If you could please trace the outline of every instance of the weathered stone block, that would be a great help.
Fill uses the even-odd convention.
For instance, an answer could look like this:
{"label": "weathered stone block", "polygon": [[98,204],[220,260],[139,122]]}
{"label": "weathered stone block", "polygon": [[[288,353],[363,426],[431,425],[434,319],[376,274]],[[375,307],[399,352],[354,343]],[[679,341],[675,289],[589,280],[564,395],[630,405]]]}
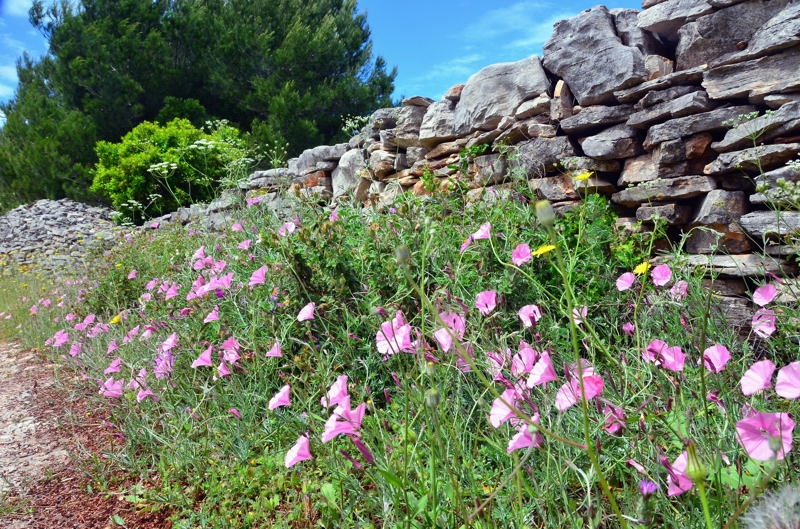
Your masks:
{"label": "weathered stone block", "polygon": [[484,68],[469,78],[462,91],[460,99],[455,109],[454,124],[456,133],[460,135],[468,134],[474,130],[490,130],[496,128],[503,116],[512,116],[520,103],[550,89],[550,82],[537,56],[533,56],[516,62],[494,64]]}
{"label": "weathered stone block", "polygon": [[703,75],[707,68],[703,65],[698,67],[686,70],[675,72],[671,74],[648,81],[628,89],[621,90],[614,92],[614,95],[620,103],[632,103],[637,101],[652,91],[667,89],[674,86],[685,85],[699,85],[703,79]]}
{"label": "weathered stone block", "polygon": [[711,66],[713,67],[756,59],[796,45],[800,42],[800,4],[794,3],[785,8],[760,27],[751,37],[745,49],[720,56],[711,62]]}
{"label": "weathered stone block", "polygon": [[661,124],[654,125],[650,128],[644,141],[644,147],[649,150],[659,143],[695,134],[699,132],[721,130],[726,128],[725,122],[739,115],[755,111],[753,106],[734,106],[715,109],[711,111],[673,119]]}
{"label": "weathered stone block", "polygon": [[636,215],[637,220],[644,222],[650,222],[659,219],[670,225],[684,225],[689,219],[693,210],[690,206],[673,203],[653,205],[643,205],[637,208]]}
{"label": "weathered stone block", "polygon": [[639,27],[657,34],[664,39],[670,42],[676,42],[678,38],[677,31],[687,23],[700,17],[711,13],[714,9],[707,0],[667,0],[637,14]]}
{"label": "weathered stone block", "polygon": [[565,158],[576,156],[576,151],[568,137],[558,136],[554,138],[538,138],[517,144],[516,155],[512,165],[514,169],[526,173],[529,177],[542,176],[558,168],[558,163]]}
{"label": "weathered stone block", "polygon": [[590,157],[600,159],[620,159],[629,158],[635,156],[641,152],[641,148],[639,140],[639,132],[635,129],[623,124],[619,124],[609,128],[595,135],[585,138],[581,142],[581,146],[584,154]]}
{"label": "weathered stone block", "polygon": [[714,106],[709,100],[707,94],[703,91],[695,91],[679,97],[670,101],[663,102],[650,107],[644,110],[631,114],[626,123],[628,126],[636,128],[646,128],[653,124],[667,119],[683,117],[689,115],[710,111]]}
{"label": "weathered stone block", "polygon": [[712,99],[727,99],[748,98],[751,103],[761,103],[766,95],[800,90],[800,68],[797,67],[800,62],[800,47],[795,47],[771,56],[723,66],[713,67],[705,73],[702,85]]}
{"label": "weathered stone block", "polygon": [[661,202],[669,200],[680,200],[690,198],[710,192],[716,188],[715,182],[712,178],[705,176],[692,175],[668,179],[659,179],[648,181],[626,189],[612,195],[612,201],[619,204],[630,207],[639,205],[646,202]]}
{"label": "weathered stone block", "polygon": [[796,143],[784,144],[766,145],[720,154],[716,160],[705,167],[703,173],[710,175],[716,175],[739,171],[759,171],[772,169],[784,164],[800,152],[800,144]]}
{"label": "weathered stone block", "polygon": [[791,102],[780,107],[777,111],[760,116],[752,120],[742,123],[728,131],[723,140],[712,144],[712,148],[718,152],[722,152],[754,146],[754,141],[760,143],[767,142],[777,137],[785,135],[800,129],[800,102]]}
{"label": "weathered stone block", "polygon": [[605,6],[599,6],[583,12],[572,19],[560,21],[555,24],[553,34],[544,46],[544,66],[567,83],[581,106],[611,103],[615,102],[613,92],[646,81],[646,72],[644,66],[644,55],[639,48],[625,45],[617,34],[614,18]]}
{"label": "weathered stone block", "polygon": [[455,102],[446,99],[432,104],[427,109],[420,127],[419,138],[419,142],[423,147],[431,148],[440,143],[452,140],[460,136],[456,133],[455,126]]}
{"label": "weathered stone block", "polygon": [[599,130],[603,128],[625,122],[633,111],[632,105],[623,105],[607,106],[597,105],[584,107],[577,113],[560,121],[559,125],[564,132],[568,134],[584,133]]}
{"label": "weathered stone block", "polygon": [[740,218],[740,223],[743,229],[755,238],[772,238],[779,237],[800,232],[800,212],[794,211],[757,211],[746,214]]}

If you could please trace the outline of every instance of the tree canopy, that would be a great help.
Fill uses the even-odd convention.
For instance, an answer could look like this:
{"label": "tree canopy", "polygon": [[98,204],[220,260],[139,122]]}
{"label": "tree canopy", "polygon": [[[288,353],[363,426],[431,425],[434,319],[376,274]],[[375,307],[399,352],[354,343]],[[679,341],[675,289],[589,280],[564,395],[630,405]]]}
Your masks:
{"label": "tree canopy", "polygon": [[362,115],[382,106],[390,106],[395,70],[389,71],[382,57],[373,58],[370,35],[365,15],[357,13],[355,0],[93,0],[46,2],[36,0],[30,12],[31,21],[49,40],[49,54],[37,62],[26,56],[18,62],[20,84],[13,100],[0,108],[8,118],[0,134],[0,184],[6,183],[24,199],[85,195],[96,158],[94,148],[97,141],[115,142],[143,121],[166,122],[174,118],[188,118],[198,126],[207,119],[223,119],[249,133],[258,143],[288,144],[291,154],[310,146],[337,140],[343,115]]}

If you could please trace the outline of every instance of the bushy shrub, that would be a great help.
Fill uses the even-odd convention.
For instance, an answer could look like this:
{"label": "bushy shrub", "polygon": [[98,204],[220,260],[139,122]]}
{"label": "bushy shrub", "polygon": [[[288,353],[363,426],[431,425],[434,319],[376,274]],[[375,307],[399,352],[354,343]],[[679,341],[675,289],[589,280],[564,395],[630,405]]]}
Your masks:
{"label": "bushy shrub", "polygon": [[126,134],[119,143],[100,142],[95,146],[98,158],[91,190],[109,198],[114,208],[126,219],[137,222],[176,210],[191,203],[211,200],[223,179],[243,175],[254,163],[246,140],[237,129],[224,122],[207,123],[207,132],[197,128],[185,119],[175,119],[164,125],[145,121]]}

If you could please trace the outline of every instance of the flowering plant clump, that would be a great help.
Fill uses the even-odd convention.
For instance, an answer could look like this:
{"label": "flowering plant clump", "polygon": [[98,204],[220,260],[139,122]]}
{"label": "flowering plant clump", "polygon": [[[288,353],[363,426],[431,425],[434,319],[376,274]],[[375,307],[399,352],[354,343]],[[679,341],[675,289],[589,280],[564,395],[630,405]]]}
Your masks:
{"label": "flowering plant clump", "polygon": [[95,276],[66,280],[0,309],[0,324],[34,344],[42,344],[110,409],[107,426],[125,443],[114,456],[134,476],[148,476],[122,495],[140,503],[169,507],[179,527],[292,527],[314,522],[329,527],[527,527],[616,526],[729,527],[759,493],[798,474],[795,429],[800,391],[796,312],[781,301],[782,284],[773,279],[753,289],[750,326],[737,332],[716,312],[713,279],[682,266],[679,254],[650,259],[653,241],[646,236],[621,240],[606,200],[594,195],[558,219],[546,203],[530,208],[533,196],[498,207],[467,205],[458,193],[423,198],[401,195],[383,212],[340,205],[329,212],[299,201],[290,220],[278,220],[257,200],[236,213],[227,230],[214,234],[178,229],[143,230],[101,258]]}

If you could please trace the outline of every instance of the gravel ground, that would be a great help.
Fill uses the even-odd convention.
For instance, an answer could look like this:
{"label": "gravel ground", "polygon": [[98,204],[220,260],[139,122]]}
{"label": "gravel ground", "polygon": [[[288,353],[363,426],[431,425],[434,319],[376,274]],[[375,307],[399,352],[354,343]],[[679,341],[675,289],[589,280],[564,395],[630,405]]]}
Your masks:
{"label": "gravel ground", "polygon": [[[0,529],[53,529],[57,528],[108,529],[119,527],[111,519],[115,516],[120,517],[128,529],[166,529],[172,526],[163,513],[140,512],[113,490],[91,495],[88,491],[101,489],[85,462],[94,454],[94,460],[111,464],[104,452],[114,441],[113,433],[105,421],[104,410],[88,406],[80,394],[68,394],[55,383],[53,375],[55,366],[37,352],[25,350],[16,344],[0,343]],[[111,477],[118,488],[124,488],[126,481],[124,476]]]}

